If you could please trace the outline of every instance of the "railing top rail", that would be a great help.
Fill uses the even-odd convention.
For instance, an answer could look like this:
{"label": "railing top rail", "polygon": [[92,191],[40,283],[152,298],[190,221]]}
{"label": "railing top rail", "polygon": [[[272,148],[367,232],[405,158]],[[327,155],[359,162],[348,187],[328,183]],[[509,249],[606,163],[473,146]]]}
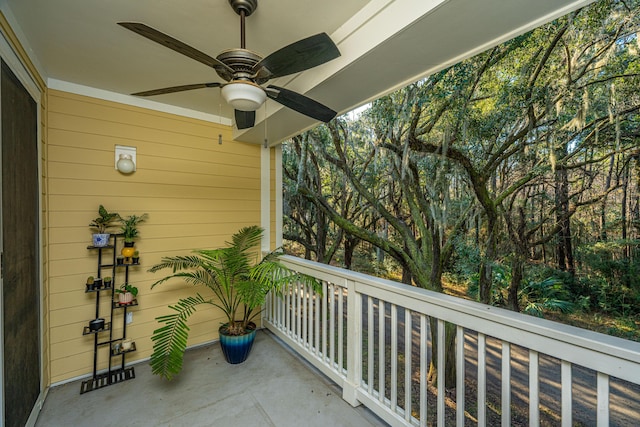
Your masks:
{"label": "railing top rail", "polygon": [[[587,330],[463,299],[328,265],[291,256],[283,256],[282,259],[289,267],[322,280],[346,287],[349,283],[353,283],[357,292],[370,296],[460,325],[467,328],[535,350],[636,382],[640,381],[640,343]],[[627,362],[615,367],[607,366],[597,358],[594,360],[595,353],[613,356]]]}

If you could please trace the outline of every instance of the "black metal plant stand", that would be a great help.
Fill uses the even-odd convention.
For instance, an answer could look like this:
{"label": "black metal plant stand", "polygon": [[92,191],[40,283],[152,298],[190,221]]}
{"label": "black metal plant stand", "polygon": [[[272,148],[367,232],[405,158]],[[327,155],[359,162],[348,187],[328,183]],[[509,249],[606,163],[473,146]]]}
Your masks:
{"label": "black metal plant stand", "polygon": [[[116,280],[116,272],[124,271],[124,283],[128,283],[129,277],[129,267],[136,264],[116,264],[118,240],[123,236],[119,234],[110,236],[113,243],[103,247],[90,246],[86,249],[98,251],[98,258],[97,279],[102,279],[102,271],[111,270],[112,283],[108,288],[103,285],[96,289],[86,289],[85,293],[95,293],[95,319],[100,318],[100,299],[103,294],[111,299],[108,322],[105,318],[104,326],[98,329],[86,325],[83,330],[83,335],[93,335],[94,344],[93,359],[93,370],[92,377],[82,382],[80,394],[84,393],[124,381],[135,378],[135,372],[132,366],[126,367],[126,355],[136,350],[135,342],[126,351],[122,347],[122,343],[127,337],[127,312],[129,308],[138,305],[136,298],[129,304],[120,304],[115,296]],[[115,310],[122,310],[122,319],[123,325],[122,336],[114,338],[112,325]],[[108,346],[108,367],[106,371],[98,373],[99,348]],[[111,262],[103,264],[104,255],[109,256],[108,251],[111,251]],[[108,340],[105,336],[108,331]]]}

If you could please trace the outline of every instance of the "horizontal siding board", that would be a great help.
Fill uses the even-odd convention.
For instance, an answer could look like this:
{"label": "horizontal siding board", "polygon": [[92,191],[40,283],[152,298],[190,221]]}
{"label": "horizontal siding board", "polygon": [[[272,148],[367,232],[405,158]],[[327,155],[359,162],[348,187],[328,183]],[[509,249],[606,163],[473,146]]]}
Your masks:
{"label": "horizontal siding board", "polygon": [[[246,152],[246,158],[255,156],[255,144],[251,144],[232,141],[223,142],[223,144],[218,144],[218,136],[213,130],[210,134],[202,135],[194,135],[182,134],[174,130],[168,131],[160,129],[156,127],[107,121],[91,118],[55,113],[50,113],[49,128],[55,131],[72,131],[82,136],[87,141],[93,141],[93,135],[101,135],[100,140],[111,139],[118,139],[122,145],[134,145],[148,143],[170,145],[179,142],[182,147],[194,149],[203,148],[241,153]],[[54,132],[49,140],[49,145],[57,145],[62,143]]]}
{"label": "horizontal siding board", "polygon": [[237,200],[259,200],[260,194],[259,188],[235,188],[231,181],[228,187],[220,187],[212,180],[208,182],[194,182],[192,186],[181,185],[127,182],[117,185],[113,182],[103,181],[99,182],[87,180],[50,178],[49,183],[49,196],[80,194],[101,194],[107,196],[113,196],[143,198],[148,197],[164,197],[174,199],[209,199],[230,201]]}
{"label": "horizontal siding board", "polygon": [[105,161],[108,166],[94,166],[82,164],[51,162],[49,170],[50,179],[57,179],[64,180],[75,179],[79,176],[84,176],[86,181],[96,186],[102,185],[106,182],[108,186],[130,187],[133,181],[138,184],[150,184],[156,186],[160,184],[191,188],[197,182],[197,187],[205,186],[214,192],[216,188],[254,189],[260,180],[259,176],[228,176],[211,173],[199,173],[195,171],[189,172],[187,167],[182,171],[178,172],[161,170],[138,169],[135,174],[129,177],[121,175],[109,162]]}
{"label": "horizontal siding board", "polygon": [[[81,153],[89,151],[88,156],[81,160],[90,164],[99,164],[100,157],[111,153],[110,158],[114,159],[114,145],[135,146],[139,154],[145,158],[174,159],[180,161],[195,161],[208,162],[219,165],[246,166],[255,163],[258,159],[255,153],[247,152],[247,147],[255,151],[256,146],[235,142],[224,143],[221,145],[208,139],[202,139],[195,141],[182,140],[178,141],[173,140],[168,143],[149,142],[132,139],[113,137],[109,137],[102,135],[88,135],[67,130],[53,129],[49,132],[51,136],[48,147],[51,152],[49,160],[54,161],[70,161],[78,158]],[[178,143],[180,147],[179,151],[175,148]]]}
{"label": "horizontal siding board", "polygon": [[[138,202],[135,207],[140,207],[136,212],[143,211],[164,212],[187,212],[200,211],[213,213],[223,211],[259,211],[260,199],[250,200],[196,199],[182,198],[178,204],[172,199],[164,197],[146,197]],[[82,211],[87,213],[86,218],[94,219],[97,208],[101,203],[112,211],[117,211],[124,215],[127,209],[131,209],[130,199],[119,195],[84,195],[70,194],[68,195],[58,195],[50,200],[49,207],[50,215],[75,211]]]}
{"label": "horizontal siding board", "polygon": [[[224,223],[236,220],[241,221],[252,221],[256,219],[255,204],[252,209],[235,209],[231,207],[226,210],[220,209],[216,211],[205,210],[185,211],[155,211],[153,218],[141,224],[139,228],[141,232],[148,231],[147,228],[158,227],[162,227],[166,225],[189,224],[196,224],[205,226],[214,222],[222,222]],[[86,240],[88,235],[89,240],[92,232],[89,226],[90,221],[97,216],[97,212],[93,211],[68,211],[62,212],[51,212],[51,219],[56,225],[56,227],[51,227],[50,231],[54,231],[58,230],[62,232],[75,233],[81,233],[82,237],[79,241]],[[119,226],[111,228],[113,232],[119,232]],[[119,211],[116,209],[112,209],[112,205],[105,205],[111,211]],[[75,241],[74,236],[69,236],[70,240]],[[123,211],[122,215],[127,215],[129,212]]]}
{"label": "horizontal siding board", "polygon": [[[203,153],[194,159],[163,157],[147,154],[137,146],[137,164],[138,172],[145,172],[145,176],[152,176],[160,172],[171,173],[171,176],[179,177],[183,174],[189,174],[206,176],[219,177],[227,177],[260,179],[260,170],[253,165],[247,164],[246,159],[241,159],[235,164],[227,160],[232,156],[213,153]],[[87,178],[108,179],[114,180],[115,177],[129,180],[133,178],[141,179],[138,173],[128,177],[120,174],[116,171],[114,161],[114,147],[110,147],[109,151],[97,152],[89,148],[52,147],[50,159],[49,176],[54,177],[64,177],[72,173],[79,174],[84,174]],[[73,165],[77,169],[70,169]]]}

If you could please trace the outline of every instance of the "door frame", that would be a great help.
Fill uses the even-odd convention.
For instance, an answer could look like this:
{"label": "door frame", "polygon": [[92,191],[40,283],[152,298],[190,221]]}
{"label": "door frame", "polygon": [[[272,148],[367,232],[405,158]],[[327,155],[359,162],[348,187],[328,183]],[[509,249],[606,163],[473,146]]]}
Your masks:
{"label": "door frame", "polygon": [[[0,57],[9,67],[36,103],[37,123],[37,155],[38,191],[39,195],[37,204],[38,232],[37,253],[39,265],[39,290],[40,298],[39,329],[40,353],[39,358],[40,390],[39,395],[29,417],[26,426],[34,426],[48,390],[48,384],[45,383],[43,354],[45,349],[44,319],[45,311],[49,309],[45,304],[44,285],[44,267],[43,260],[44,252],[42,243],[44,235],[42,223],[42,158],[42,99],[43,95],[34,79],[12,47],[12,45],[7,39],[4,28],[0,27]],[[5,417],[4,361],[4,340],[3,333],[0,333],[0,395],[2,400],[0,406],[0,425]],[[2,294],[3,284],[2,278],[0,275],[0,331],[4,331],[3,319],[4,319]],[[2,227],[0,226],[0,252],[4,252],[2,234]],[[0,225],[2,224],[2,214],[0,210]],[[0,186],[0,201],[3,195]],[[0,149],[0,163],[2,153]],[[0,147],[2,142],[0,137]]]}

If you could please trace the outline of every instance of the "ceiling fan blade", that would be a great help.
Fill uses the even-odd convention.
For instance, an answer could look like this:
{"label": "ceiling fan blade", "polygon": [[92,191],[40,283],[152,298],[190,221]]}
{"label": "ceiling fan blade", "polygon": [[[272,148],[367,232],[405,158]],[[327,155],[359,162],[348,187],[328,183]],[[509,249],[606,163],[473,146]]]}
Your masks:
{"label": "ceiling fan blade", "polygon": [[289,75],[312,68],[339,57],[340,53],[337,47],[326,33],[321,33],[298,41],[282,48],[266,57],[256,64],[253,68],[257,79],[269,79]]}
{"label": "ceiling fan blade", "polygon": [[225,64],[218,60],[180,41],[172,37],[142,23],[134,22],[118,22],[119,25],[153,41],[184,55],[211,67],[215,69],[228,81],[233,77],[233,70]]}
{"label": "ceiling fan blade", "polygon": [[255,111],[247,111],[235,110],[235,115],[236,125],[238,129],[245,129],[253,127],[255,123],[255,118],[256,114]]}
{"label": "ceiling fan blade", "polygon": [[277,86],[269,85],[265,90],[268,97],[285,106],[307,116],[326,123],[333,119],[337,114],[335,111],[312,99],[298,93]]}
{"label": "ceiling fan blade", "polygon": [[204,83],[176,86],[158,89],[133,93],[130,95],[139,96],[151,96],[178,92],[204,88],[216,87],[220,87],[223,85],[220,83],[215,82],[211,83]]}

